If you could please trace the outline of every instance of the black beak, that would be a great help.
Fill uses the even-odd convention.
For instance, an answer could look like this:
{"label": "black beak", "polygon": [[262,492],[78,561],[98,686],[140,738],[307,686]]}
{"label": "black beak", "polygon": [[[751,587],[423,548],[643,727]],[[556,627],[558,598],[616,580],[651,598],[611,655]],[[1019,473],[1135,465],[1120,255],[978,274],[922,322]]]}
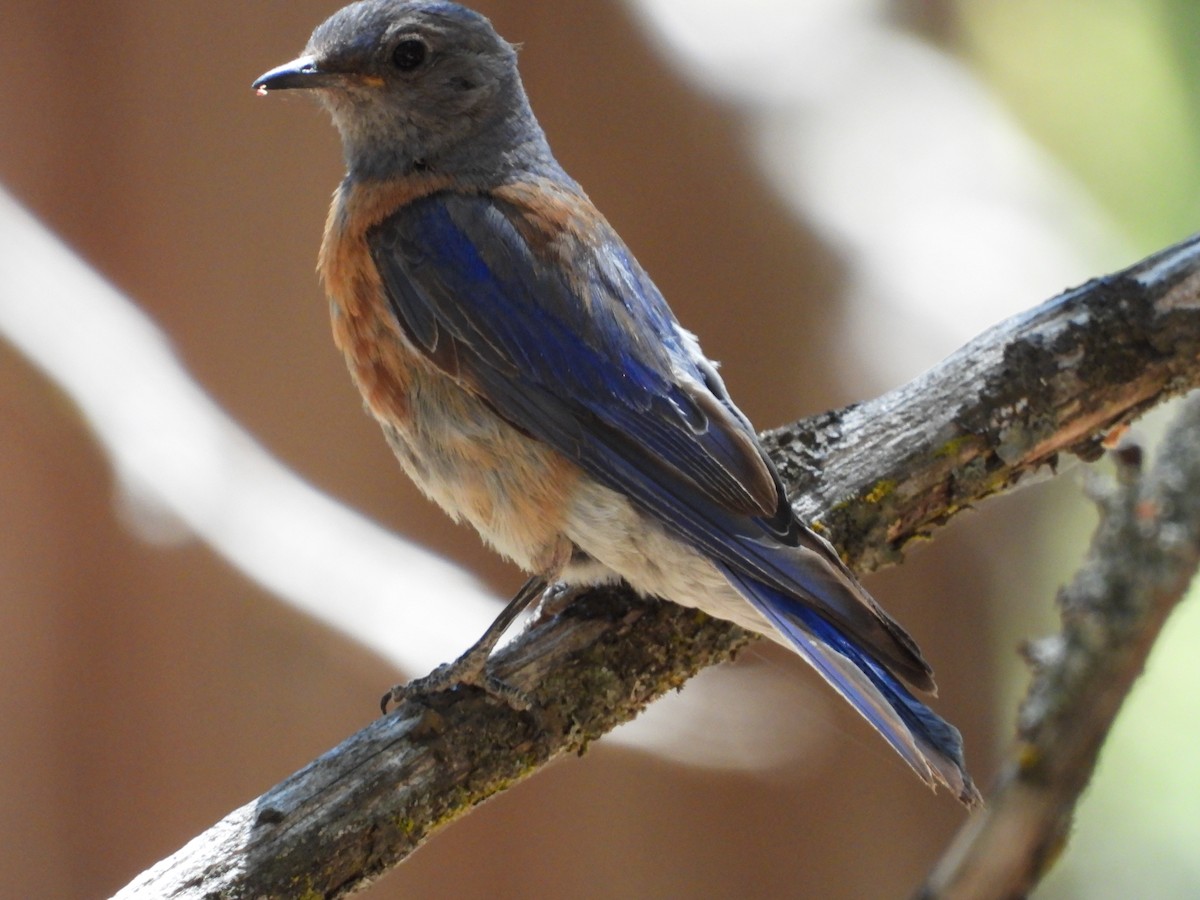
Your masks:
{"label": "black beak", "polygon": [[316,58],[311,56],[301,56],[296,59],[270,70],[258,78],[252,86],[260,95],[272,91],[290,89],[311,89],[330,86],[341,80],[342,74],[321,69]]}

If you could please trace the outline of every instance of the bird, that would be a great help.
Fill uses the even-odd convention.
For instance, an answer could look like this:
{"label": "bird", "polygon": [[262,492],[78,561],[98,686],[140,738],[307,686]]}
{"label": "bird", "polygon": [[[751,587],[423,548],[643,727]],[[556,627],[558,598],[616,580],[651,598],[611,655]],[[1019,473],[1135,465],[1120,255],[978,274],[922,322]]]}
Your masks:
{"label": "bird", "polygon": [[[909,691],[934,692],[932,672],[913,639],[872,599],[830,544],[797,518],[775,467],[694,335],[681,326],[653,281],[581,188],[558,163],[531,109],[517,66],[517,51],[480,12],[439,0],[358,0],[317,26],[300,57],[268,71],[252,84],[259,94],[288,90],[315,94],[340,134],[346,168],[328,215],[317,267],[330,304],[333,335],[365,402],[398,460],[423,493],[531,576],[486,635],[445,673],[451,682],[486,680],[486,660],[508,622],[548,590],[623,582],[644,596],[670,599],[771,638],[802,656],[868,721],[931,788],[943,785],[969,808],[982,800],[965,767],[961,734]],[[383,702],[404,696],[399,686]]]}

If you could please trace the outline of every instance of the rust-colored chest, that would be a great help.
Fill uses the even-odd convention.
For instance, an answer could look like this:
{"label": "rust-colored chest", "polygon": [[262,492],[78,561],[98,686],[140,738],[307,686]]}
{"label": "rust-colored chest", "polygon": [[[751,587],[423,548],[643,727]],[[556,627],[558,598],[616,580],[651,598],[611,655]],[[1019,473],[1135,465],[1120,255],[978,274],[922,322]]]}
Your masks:
{"label": "rust-colored chest", "polygon": [[353,185],[340,187],[330,213],[318,269],[330,300],[333,335],[371,414],[379,421],[399,461],[421,490],[455,518],[469,520],[491,545],[529,571],[546,571],[570,555],[561,533],[562,516],[580,471],[574,464],[548,446],[527,436],[499,417],[492,408],[412,345],[393,314],[367,240],[371,229],[404,204],[449,187],[433,178],[365,190]]}
{"label": "rust-colored chest", "polygon": [[357,184],[344,184],[339,188],[329,212],[318,267],[330,304],[333,336],[370,411],[381,420],[397,424],[407,421],[411,412],[408,399],[415,379],[424,374],[436,377],[427,361],[407,342],[389,309],[380,277],[373,262],[368,244],[368,232],[394,209],[446,186],[435,179],[414,179],[366,189]]}

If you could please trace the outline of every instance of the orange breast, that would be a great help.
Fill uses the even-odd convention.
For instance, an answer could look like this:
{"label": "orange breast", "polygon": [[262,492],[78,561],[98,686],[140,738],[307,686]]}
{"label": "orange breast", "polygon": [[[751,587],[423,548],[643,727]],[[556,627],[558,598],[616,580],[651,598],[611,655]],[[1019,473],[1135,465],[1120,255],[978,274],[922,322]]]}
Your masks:
{"label": "orange breast", "polygon": [[381,424],[402,465],[426,495],[443,507],[453,518],[469,520],[496,549],[530,571],[548,572],[565,561],[571,546],[561,534],[563,512],[581,471],[553,449],[526,436],[498,417],[488,405],[440,369],[408,342],[393,314],[367,244],[367,231],[402,205],[448,187],[439,179],[422,176],[381,187],[342,186],[335,197],[328,220],[318,268],[330,300],[333,334],[369,410]]}
{"label": "orange breast", "polygon": [[382,284],[367,245],[367,231],[400,206],[445,187],[432,179],[394,182],[387,190],[373,185],[368,191],[356,184],[339,186],[329,212],[318,267],[330,303],[334,341],[342,352],[370,411],[379,419],[398,424],[409,416],[408,401],[414,368],[426,365],[425,360],[407,343],[387,307]]}

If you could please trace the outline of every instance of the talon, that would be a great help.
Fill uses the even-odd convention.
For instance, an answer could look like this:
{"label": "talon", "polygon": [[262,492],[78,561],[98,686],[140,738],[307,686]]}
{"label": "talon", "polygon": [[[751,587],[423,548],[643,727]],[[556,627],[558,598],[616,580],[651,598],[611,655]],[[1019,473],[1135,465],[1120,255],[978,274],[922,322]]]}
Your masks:
{"label": "talon", "polygon": [[381,697],[380,704],[381,713],[386,716],[389,711],[389,704],[394,704],[398,705],[403,696],[404,690],[404,685],[395,685]]}

